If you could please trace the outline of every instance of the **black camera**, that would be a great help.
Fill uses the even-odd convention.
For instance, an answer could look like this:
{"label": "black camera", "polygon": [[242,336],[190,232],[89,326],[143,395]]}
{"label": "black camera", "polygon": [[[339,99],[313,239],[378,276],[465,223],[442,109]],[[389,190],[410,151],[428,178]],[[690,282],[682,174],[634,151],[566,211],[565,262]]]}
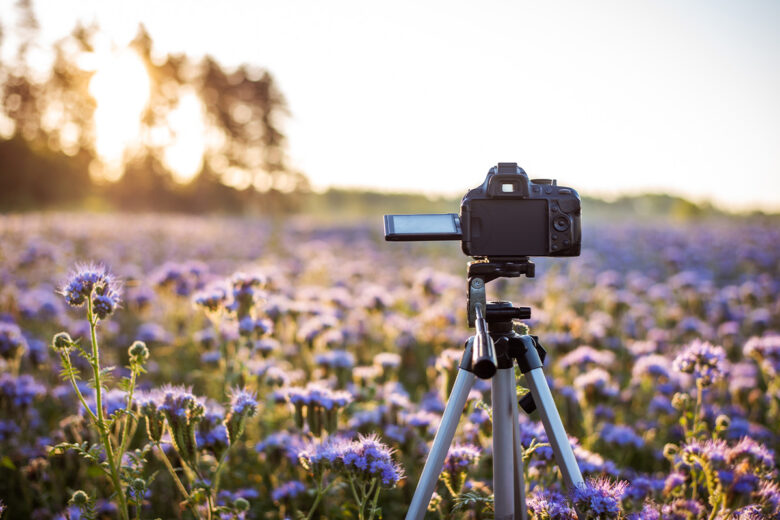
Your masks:
{"label": "black camera", "polygon": [[579,256],[581,247],[581,203],[578,193],[572,188],[558,186],[555,180],[540,179],[530,180],[524,170],[515,163],[500,163],[489,171],[482,185],[469,191],[461,201],[460,214],[384,215],[385,240],[392,241],[437,240],[461,240],[463,252],[469,256],[499,261],[532,256]]}

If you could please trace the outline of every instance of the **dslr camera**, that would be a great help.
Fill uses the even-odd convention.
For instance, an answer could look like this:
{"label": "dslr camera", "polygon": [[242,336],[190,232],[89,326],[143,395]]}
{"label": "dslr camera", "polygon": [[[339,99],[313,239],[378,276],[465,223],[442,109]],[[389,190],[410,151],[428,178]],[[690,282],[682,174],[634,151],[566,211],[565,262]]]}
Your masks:
{"label": "dslr camera", "polygon": [[469,256],[501,262],[508,262],[529,256],[579,256],[581,247],[581,200],[575,189],[556,185],[556,180],[542,179],[530,180],[524,170],[515,163],[500,163],[490,169],[482,185],[467,192],[461,201],[460,214],[384,215],[385,240],[395,241],[461,240],[463,252]]}

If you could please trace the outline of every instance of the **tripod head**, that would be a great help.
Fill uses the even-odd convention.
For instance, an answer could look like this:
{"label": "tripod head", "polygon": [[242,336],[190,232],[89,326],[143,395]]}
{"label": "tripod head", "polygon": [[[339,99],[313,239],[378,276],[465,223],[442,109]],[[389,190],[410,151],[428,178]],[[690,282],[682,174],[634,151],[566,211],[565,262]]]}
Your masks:
{"label": "tripod head", "polygon": [[535,265],[526,257],[494,261],[486,259],[468,263],[468,290],[467,307],[469,326],[475,327],[477,332],[473,341],[471,367],[472,372],[482,379],[489,379],[495,374],[499,365],[494,342],[488,331],[488,323],[491,333],[511,332],[513,319],[527,319],[531,317],[531,309],[527,307],[514,307],[508,302],[493,302],[487,303],[485,286],[490,281],[503,277],[519,277],[524,275],[530,278],[535,276]]}

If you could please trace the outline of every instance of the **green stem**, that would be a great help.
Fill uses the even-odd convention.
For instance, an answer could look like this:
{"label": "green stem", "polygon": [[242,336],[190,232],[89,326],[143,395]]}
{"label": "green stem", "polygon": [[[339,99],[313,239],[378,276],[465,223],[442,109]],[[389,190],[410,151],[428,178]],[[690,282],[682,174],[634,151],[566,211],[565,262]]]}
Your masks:
{"label": "green stem", "polygon": [[374,493],[374,497],[371,506],[371,513],[368,520],[373,520],[375,513],[377,508],[376,508],[381,487],[379,480],[375,478],[376,485],[376,489]]}
{"label": "green stem", "polygon": [[317,485],[317,496],[316,496],[313,504],[304,520],[311,520],[312,516],[316,510],[322,498],[332,486],[334,482],[332,482],[326,486],[323,490],[322,486],[324,483],[324,474],[320,477],[320,481]]}
{"label": "green stem", "polygon": [[172,477],[177,488],[184,498],[196,518],[201,518],[191,501],[191,497],[182,483],[172,465],[159,441],[155,443],[162,460],[168,471]]}
{"label": "green stem", "polygon": [[100,436],[106,451],[106,455],[109,465],[111,473],[111,477],[119,502],[120,515],[125,520],[129,520],[126,498],[123,490],[115,456],[109,433],[107,430],[104,416],[102,408],[102,384],[100,378],[99,348],[97,341],[96,330],[97,320],[93,313],[92,297],[88,298],[88,309],[87,316],[90,326],[90,330],[92,346],[92,365],[95,383],[95,393],[97,420]]}
{"label": "green stem", "polygon": [[696,385],[697,389],[697,398],[695,408],[694,418],[693,423],[693,438],[698,438],[698,426],[700,419],[700,415],[702,414],[703,388],[701,384],[697,381]]}
{"label": "green stem", "polygon": [[[88,406],[82,393],[81,393],[76,381],[72,374],[69,374],[69,380],[81,404],[85,410],[94,423],[97,424],[97,418]],[[70,359],[68,354],[63,353],[61,356],[61,361],[64,367],[68,369],[72,367]]]}
{"label": "green stem", "polygon": [[361,503],[361,502],[360,498],[359,498],[355,487],[353,478],[350,475],[349,479],[350,487],[352,491],[357,506],[360,507]]}
{"label": "green stem", "polygon": [[129,440],[128,431],[132,425],[130,423],[130,416],[129,414],[132,407],[133,396],[136,379],[136,371],[131,362],[131,380],[129,388],[127,404],[126,406],[120,445],[118,454],[117,456],[121,465],[121,460],[127,448],[127,443]]}
{"label": "green stem", "polygon": [[232,446],[232,444],[226,448],[219,460],[218,465],[216,469],[214,479],[214,483],[212,487],[212,494],[215,500],[217,499],[220,483],[221,473],[223,469],[228,453]]}

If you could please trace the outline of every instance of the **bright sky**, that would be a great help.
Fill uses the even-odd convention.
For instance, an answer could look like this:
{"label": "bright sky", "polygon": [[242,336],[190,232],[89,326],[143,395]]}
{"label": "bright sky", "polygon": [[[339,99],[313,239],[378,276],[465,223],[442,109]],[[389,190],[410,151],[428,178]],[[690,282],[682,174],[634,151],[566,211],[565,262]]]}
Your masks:
{"label": "bright sky", "polygon": [[[146,25],[158,50],[196,55],[211,54],[224,64],[254,63],[271,71],[288,101],[293,116],[285,126],[292,163],[303,170],[315,186],[366,186],[384,189],[459,194],[481,183],[488,168],[497,162],[516,161],[533,177],[553,178],[586,194],[607,195],[661,190],[735,209],[756,207],[780,212],[780,2],[770,0],[612,1],[406,1],[239,1],[187,0],[83,1],[37,0],[36,5],[44,35],[52,40],[69,32],[76,19],[98,21],[118,45],[131,40],[140,21]],[[0,16],[10,11],[11,0],[3,0]]]}

